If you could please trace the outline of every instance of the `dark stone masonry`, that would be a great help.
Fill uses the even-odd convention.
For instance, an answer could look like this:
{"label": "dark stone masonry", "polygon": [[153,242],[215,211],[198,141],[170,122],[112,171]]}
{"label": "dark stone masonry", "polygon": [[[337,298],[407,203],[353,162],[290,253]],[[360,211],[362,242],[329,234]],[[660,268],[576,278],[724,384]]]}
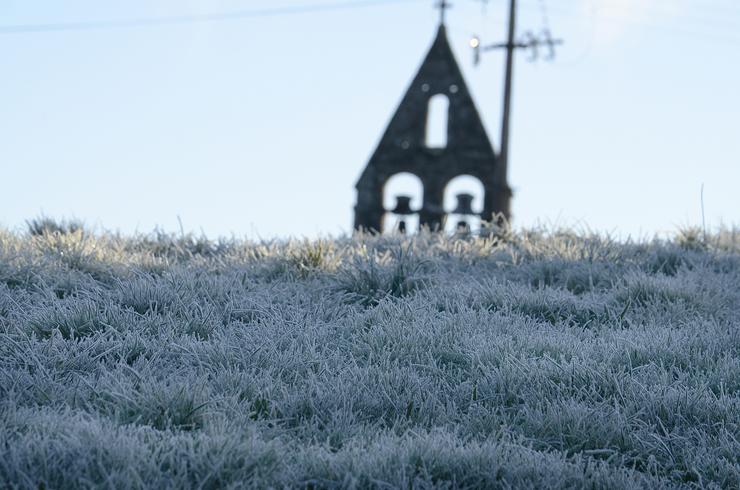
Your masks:
{"label": "dark stone masonry", "polygon": [[[462,175],[470,175],[480,180],[484,187],[483,210],[479,216],[485,222],[496,222],[502,216],[508,219],[510,215],[510,201],[512,194],[506,179],[506,170],[500,165],[448,41],[443,23],[432,46],[356,185],[357,193],[354,228],[382,232],[384,216],[389,210],[383,208],[384,187],[391,177],[406,171],[418,177],[423,185],[423,206],[418,211],[420,225],[440,230],[448,211],[443,208],[445,188],[452,179]],[[449,99],[449,111],[447,119],[447,141],[444,147],[428,147],[426,138],[430,100],[440,93]]]}

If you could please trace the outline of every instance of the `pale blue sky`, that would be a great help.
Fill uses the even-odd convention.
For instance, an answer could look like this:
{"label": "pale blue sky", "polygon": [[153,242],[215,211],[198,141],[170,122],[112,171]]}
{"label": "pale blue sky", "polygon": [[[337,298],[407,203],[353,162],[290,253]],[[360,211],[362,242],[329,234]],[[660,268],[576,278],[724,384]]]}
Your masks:
{"label": "pale blue sky", "polygon": [[[217,22],[52,32],[8,33],[4,26],[122,20],[332,3],[328,0],[129,0],[122,2],[91,0],[1,0],[0,17],[0,225],[16,230],[41,213],[54,217],[77,217],[90,225],[124,232],[179,229],[178,215],[187,231],[255,237],[336,235],[351,230],[355,182],[435,35],[438,13],[424,0],[326,12],[248,18]],[[679,226],[701,224],[700,188],[704,184],[707,225],[740,224],[740,94],[740,5],[734,0],[548,0],[551,29],[567,41],[555,63],[517,61],[510,170],[515,226],[552,223],[641,236],[674,231]],[[479,1],[457,0],[448,16],[450,39],[493,141],[498,148],[503,57],[489,53],[476,69],[467,42],[474,32],[486,43],[504,40],[506,0],[490,0],[485,15]],[[519,32],[541,29],[543,22],[538,0],[521,0]]]}

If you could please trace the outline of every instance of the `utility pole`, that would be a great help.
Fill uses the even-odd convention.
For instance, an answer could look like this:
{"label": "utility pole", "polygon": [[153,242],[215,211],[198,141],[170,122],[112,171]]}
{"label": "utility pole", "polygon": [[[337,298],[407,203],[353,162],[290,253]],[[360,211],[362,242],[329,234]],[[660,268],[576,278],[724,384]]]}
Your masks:
{"label": "utility pole", "polygon": [[511,107],[513,73],[514,53],[516,48],[514,44],[516,27],[516,0],[511,0],[509,13],[508,38],[506,45],[506,62],[504,92],[503,113],[501,133],[500,168],[499,173],[502,178],[501,182],[507,182],[509,143]]}
{"label": "utility pole", "polygon": [[540,35],[534,35],[531,31],[526,32],[523,40],[517,42],[516,37],[517,4],[516,0],[510,0],[508,23],[508,33],[506,42],[482,46],[479,37],[472,37],[470,44],[474,51],[474,62],[477,66],[481,59],[481,53],[486,51],[503,49],[506,51],[503,111],[501,131],[501,145],[499,159],[499,182],[507,182],[512,99],[513,84],[514,57],[517,50],[524,49],[533,51],[528,61],[535,61],[539,56],[539,49],[544,46],[548,48],[549,52],[545,59],[550,60],[555,59],[555,46],[563,44],[563,40],[553,38],[546,24]]}

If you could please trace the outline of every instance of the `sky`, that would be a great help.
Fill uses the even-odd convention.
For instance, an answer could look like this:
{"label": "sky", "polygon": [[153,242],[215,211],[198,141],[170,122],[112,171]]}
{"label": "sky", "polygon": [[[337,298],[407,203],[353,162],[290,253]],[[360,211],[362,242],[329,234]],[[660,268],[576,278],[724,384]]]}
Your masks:
{"label": "sky", "polygon": [[[432,0],[355,1],[351,8],[302,9],[307,6],[337,6],[342,0],[130,0],[121,3],[90,0],[3,0],[0,4],[0,227],[22,231],[26,220],[42,215],[83,221],[89,228],[134,233],[185,231],[215,237],[269,238],[335,236],[351,232],[356,181],[436,34],[439,17]],[[513,222],[514,227],[563,226],[632,238],[674,233],[686,226],[740,226],[740,94],[740,3],[726,0],[520,0],[518,36],[548,28],[565,42],[554,61],[528,62],[524,51],[516,57],[509,178],[514,191]],[[490,52],[474,67],[469,41],[476,34],[484,44],[504,41],[508,0],[456,0],[447,16],[449,38],[495,148],[499,145],[504,60],[502,53]],[[197,16],[232,12],[233,19],[196,22]],[[136,19],[169,19],[177,22],[126,23]]]}

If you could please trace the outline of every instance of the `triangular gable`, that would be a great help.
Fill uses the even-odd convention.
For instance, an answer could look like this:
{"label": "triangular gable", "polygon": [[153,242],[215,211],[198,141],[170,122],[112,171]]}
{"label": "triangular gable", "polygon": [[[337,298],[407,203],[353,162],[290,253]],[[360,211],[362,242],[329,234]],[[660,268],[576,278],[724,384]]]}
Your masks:
{"label": "triangular gable", "polygon": [[[481,181],[485,189],[483,219],[490,220],[497,212],[508,216],[510,191],[506,182],[499,182],[496,172],[498,161],[481,119],[447,39],[445,26],[441,25],[434,41],[421,66],[405,94],[357,184],[358,196],[355,212],[355,228],[382,231],[383,216],[387,212],[383,208],[383,192],[385,184],[392,175],[407,171],[419,177],[424,187],[423,206],[419,211],[420,223],[434,229],[439,227],[444,218],[443,199],[446,186],[453,178],[462,175],[472,175]],[[443,148],[428,148],[425,142],[430,99],[440,93],[449,99],[449,111],[447,121],[447,145]]]}
{"label": "triangular gable", "polygon": [[378,146],[376,152],[395,146],[402,145],[408,150],[424,146],[428,105],[429,99],[435,95],[443,94],[450,98],[450,109],[448,121],[448,147],[452,149],[459,147],[483,151],[494,152],[475,104],[448,41],[445,26],[441,24],[434,42],[390,122]]}

